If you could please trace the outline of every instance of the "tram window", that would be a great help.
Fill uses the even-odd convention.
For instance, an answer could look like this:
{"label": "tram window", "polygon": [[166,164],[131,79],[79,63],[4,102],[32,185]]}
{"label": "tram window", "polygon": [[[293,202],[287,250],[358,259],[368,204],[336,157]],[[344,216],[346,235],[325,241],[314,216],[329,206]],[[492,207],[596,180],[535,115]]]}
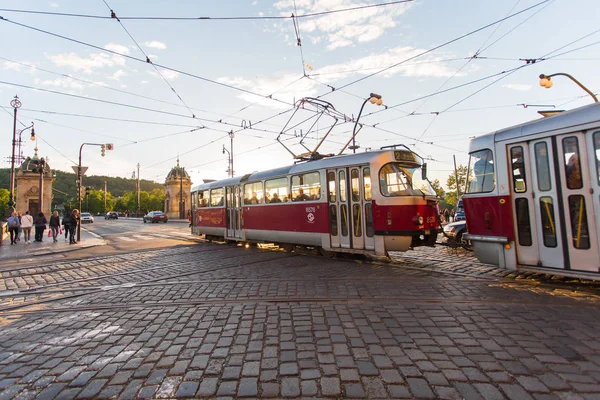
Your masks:
{"label": "tram window", "polygon": [[527,191],[525,165],[523,151],[523,146],[516,146],[511,149],[511,167],[514,191],[518,193],[523,193]]}
{"label": "tram window", "polygon": [[289,198],[288,189],[288,179],[285,177],[279,178],[265,181],[265,194],[266,198],[264,202],[273,203],[287,202]]}
{"label": "tram window", "polygon": [[293,201],[299,201],[320,200],[320,175],[318,171],[304,174],[292,176],[292,197]]}
{"label": "tram window", "polygon": [[554,210],[553,201],[551,197],[541,197],[539,201],[540,211],[541,215],[542,233],[544,246],[553,248],[557,247],[557,243],[556,222],[554,215]]}
{"label": "tram window", "polygon": [[573,195],[568,197],[572,232],[573,247],[577,249],[590,249],[590,240],[588,226],[586,209],[584,196],[578,195]]}
{"label": "tram window", "polygon": [[596,168],[598,185],[600,185],[600,131],[593,133],[593,139],[594,147],[596,162]]}
{"label": "tram window", "polygon": [[362,210],[360,204],[354,204],[352,210],[353,208],[353,214],[354,236],[357,237],[361,237],[362,235],[362,218],[361,214]]}
{"label": "tram window", "polygon": [[409,168],[405,167],[400,163],[387,163],[379,170],[379,182],[381,194],[387,197],[391,197],[413,195],[435,195],[435,191],[426,180],[421,180],[421,175],[420,168]]}
{"label": "tram window", "polygon": [[244,185],[244,205],[263,204],[263,182],[256,182]]}
{"label": "tram window", "polygon": [[337,206],[334,204],[329,206],[330,229],[330,233],[333,237],[338,235],[337,214]]}
{"label": "tram window", "polygon": [[347,201],[347,195],[346,176],[345,171],[339,171],[338,173],[339,179],[340,199],[341,203]]}
{"label": "tram window", "polygon": [[360,201],[360,185],[359,170],[357,169],[352,169],[351,172],[351,179],[352,201],[356,202]]}
{"label": "tram window", "polygon": [[538,189],[541,191],[551,191],[551,184],[548,149],[546,142],[540,142],[535,144],[534,148],[535,150],[536,165],[537,177]]}
{"label": "tram window", "polygon": [[336,197],[335,172],[331,171],[332,172],[328,172],[327,176],[328,186],[328,194],[329,202],[334,202],[336,201]]}
{"label": "tram window", "polygon": [[344,237],[348,236],[348,209],[346,204],[342,204],[340,208],[341,232]]}
{"label": "tram window", "polygon": [[480,193],[491,192],[495,187],[495,178],[493,154],[491,150],[485,149],[470,154],[469,165],[473,165],[473,169],[474,177],[469,181],[468,190],[469,193]]}
{"label": "tram window", "polygon": [[370,201],[372,198],[371,183],[370,172],[370,168],[364,168],[363,171],[363,181],[365,197],[365,200]]}
{"label": "tram window", "polygon": [[210,192],[210,206],[213,207],[217,207],[224,206],[224,189],[222,188],[218,188],[216,189],[212,189]]}
{"label": "tram window", "polygon": [[365,203],[365,232],[368,238],[369,237],[373,237],[374,235],[373,217],[372,212],[372,205],[371,203],[367,203],[366,205]]}
{"label": "tram window", "polygon": [[519,198],[515,200],[515,206],[517,221],[517,228],[519,244],[522,246],[532,246],[532,240],[530,220],[529,207],[529,203],[528,199],[523,198]]}
{"label": "tram window", "polygon": [[209,203],[210,196],[209,194],[209,190],[204,190],[206,191],[200,191],[199,194],[199,199],[198,204],[199,202],[199,207],[208,207]]}
{"label": "tram window", "polygon": [[565,172],[567,187],[570,189],[580,189],[583,187],[583,183],[581,173],[581,163],[579,151],[578,141],[577,137],[571,136],[572,137],[567,137],[562,140]]}

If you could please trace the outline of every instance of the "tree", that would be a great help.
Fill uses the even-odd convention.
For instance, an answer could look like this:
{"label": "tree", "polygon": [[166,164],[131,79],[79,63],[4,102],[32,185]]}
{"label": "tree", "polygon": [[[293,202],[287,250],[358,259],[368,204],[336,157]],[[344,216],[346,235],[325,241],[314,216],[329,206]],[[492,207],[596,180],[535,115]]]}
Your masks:
{"label": "tree", "polygon": [[9,190],[2,188],[0,188],[0,219],[4,219],[6,211],[8,207],[9,195],[10,194]]}
{"label": "tree", "polygon": [[[445,200],[449,205],[456,206],[458,202],[456,190],[457,187],[456,176],[453,171],[448,177],[446,185],[449,190],[445,195]],[[467,167],[461,164],[457,167],[458,182],[458,186],[461,197],[463,193],[464,193],[467,173]]]}
{"label": "tree", "polygon": [[437,196],[442,199],[446,198],[445,197],[445,192],[443,188],[442,189],[441,184],[437,178],[430,182],[432,187],[435,191]]}

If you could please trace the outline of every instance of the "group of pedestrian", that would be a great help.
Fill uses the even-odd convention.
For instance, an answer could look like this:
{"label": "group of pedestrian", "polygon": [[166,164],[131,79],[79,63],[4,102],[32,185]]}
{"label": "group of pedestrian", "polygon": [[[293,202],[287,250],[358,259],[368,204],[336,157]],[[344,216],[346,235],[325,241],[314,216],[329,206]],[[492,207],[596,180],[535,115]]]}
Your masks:
{"label": "group of pedestrian", "polygon": [[[31,230],[33,226],[35,230],[34,242],[43,242],[44,232],[48,224],[52,232],[48,235],[52,237],[55,244],[58,240],[61,224],[60,217],[57,211],[54,211],[48,222],[43,212],[38,213],[34,218],[27,210],[23,216],[20,212],[12,212],[7,222],[11,241],[11,245],[17,244],[20,240],[21,232],[23,232],[24,240],[25,245],[30,243]],[[67,213],[63,219],[62,223],[65,233],[65,242],[69,236],[70,245],[78,242],[75,239],[75,233],[80,219],[78,210],[74,209],[71,213]]]}

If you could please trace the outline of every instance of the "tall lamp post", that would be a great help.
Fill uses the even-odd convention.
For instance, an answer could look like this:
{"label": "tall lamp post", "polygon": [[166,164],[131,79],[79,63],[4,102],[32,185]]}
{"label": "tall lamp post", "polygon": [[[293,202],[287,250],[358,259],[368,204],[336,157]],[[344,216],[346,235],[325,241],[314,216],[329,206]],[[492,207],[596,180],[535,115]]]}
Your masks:
{"label": "tall lamp post", "polygon": [[180,176],[180,186],[179,205],[179,217],[180,219],[184,219],[185,217],[183,201],[183,193],[182,189],[183,177],[184,169],[182,166],[181,169],[178,171]]}
{"label": "tall lamp post", "polygon": [[554,85],[550,77],[559,76],[565,76],[569,78],[581,88],[585,91],[593,98],[594,102],[598,102],[598,99],[594,93],[592,92],[571,75],[564,73],[557,73],[549,75],[542,74],[538,77],[540,78],[539,85],[545,88],[550,88]]}
{"label": "tall lamp post", "polygon": [[231,165],[231,153],[230,151],[226,149],[225,145],[223,145],[222,154],[225,154],[226,151],[228,155],[228,168],[227,170],[228,176],[232,177],[233,175],[231,171],[232,170]]}
{"label": "tall lamp post", "polygon": [[234,175],[234,155],[233,144],[233,140],[235,136],[235,135],[232,129],[229,133],[230,141],[230,177],[233,177]]}
{"label": "tall lamp post", "polygon": [[137,167],[137,205],[136,216],[137,218],[140,212],[140,165],[138,162]]}
{"label": "tall lamp post", "polygon": [[369,97],[364,101],[361,107],[353,129],[352,144],[349,148],[355,153],[359,146],[356,145],[355,141],[356,133],[357,135],[356,129],[358,125],[359,120],[363,110],[367,102],[381,106],[383,103],[382,96],[374,93],[371,93]]}
{"label": "tall lamp post", "polygon": [[16,133],[17,113],[18,108],[20,108],[22,104],[16,94],[14,98],[10,103],[11,107],[13,107],[14,111],[12,146],[11,169],[10,181],[9,186],[9,197],[8,206],[6,212],[6,216],[10,216],[14,210],[15,201],[14,200],[14,178],[15,172],[14,168],[15,160]]}

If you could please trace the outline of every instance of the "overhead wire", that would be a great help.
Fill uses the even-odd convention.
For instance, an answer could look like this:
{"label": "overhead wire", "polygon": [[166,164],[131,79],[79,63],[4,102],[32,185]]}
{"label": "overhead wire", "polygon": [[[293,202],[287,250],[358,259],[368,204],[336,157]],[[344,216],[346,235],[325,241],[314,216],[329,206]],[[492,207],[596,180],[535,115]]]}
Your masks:
{"label": "overhead wire", "polygon": [[[124,20],[161,20],[184,21],[202,21],[239,20],[281,20],[293,18],[289,16],[250,16],[228,17],[210,17],[206,16],[194,17],[159,17],[125,16],[120,18]],[[390,2],[375,4],[371,4],[341,9],[310,13],[297,16],[297,18],[308,18],[338,13],[361,10],[371,8],[388,6],[411,2],[415,0],[399,0]],[[70,17],[101,19],[111,19],[111,17],[98,15],[51,12],[31,10],[5,9],[0,10],[0,11],[9,12],[33,14]]]}
{"label": "overhead wire", "polygon": [[116,19],[120,25],[137,47],[140,51],[146,58],[146,62],[151,65],[167,85],[180,101],[188,110],[192,115],[193,118],[195,118],[195,114],[189,106],[183,99],[179,93],[175,89],[161,72],[154,64],[150,58],[131,34],[124,25],[113,10],[108,4],[106,0],[102,0],[109,10],[110,10],[112,19]]}

